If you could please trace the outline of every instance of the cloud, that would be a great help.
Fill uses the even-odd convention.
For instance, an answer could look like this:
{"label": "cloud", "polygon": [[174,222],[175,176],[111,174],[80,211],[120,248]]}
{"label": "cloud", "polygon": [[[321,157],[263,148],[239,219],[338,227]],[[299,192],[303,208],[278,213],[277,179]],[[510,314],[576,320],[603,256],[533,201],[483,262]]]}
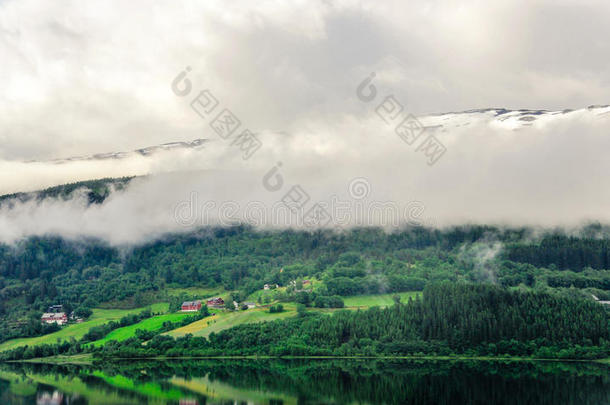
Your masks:
{"label": "cloud", "polygon": [[478,280],[476,281],[496,283],[497,279],[498,264],[496,259],[504,247],[502,243],[494,239],[493,235],[485,235],[478,241],[469,245],[462,245],[459,250],[458,259],[468,266],[472,267],[474,271],[473,274]]}
{"label": "cloud", "polygon": [[[228,141],[216,140],[201,150],[180,150],[129,159],[115,170],[137,167],[143,159],[148,159],[143,168],[155,168],[155,174],[135,180],[127,189],[114,194],[101,206],[87,206],[82,199],[34,201],[0,208],[0,236],[7,243],[29,235],[55,233],[70,237],[93,236],[118,244],[142,242],[169,232],[187,231],[203,226],[243,222],[266,228],[305,227],[298,219],[319,202],[331,216],[328,226],[342,228],[373,225],[391,229],[409,223],[438,226],[468,223],[545,226],[576,226],[591,219],[610,223],[607,207],[610,200],[610,192],[603,186],[610,164],[605,154],[610,145],[607,135],[610,107],[585,109],[569,112],[511,112],[487,111],[422,117],[421,122],[428,128],[422,137],[433,135],[445,145],[447,151],[433,166],[428,165],[428,157],[414,145],[407,145],[376,113],[373,105],[361,120],[347,115],[334,122],[309,122],[310,126],[292,134],[267,132],[258,134],[263,145],[252,158],[244,161],[242,152]],[[282,202],[295,196],[295,186],[305,193],[304,212],[293,216]],[[82,166],[79,172],[107,174],[109,169],[97,162],[84,161],[68,163]],[[120,176],[133,173],[115,172]]]}
{"label": "cloud", "polygon": [[[0,195],[18,192],[25,192],[38,191],[53,186],[87,180],[114,177],[151,175],[168,172],[184,170],[189,171],[205,168],[206,164],[202,157],[202,150],[209,144],[214,145],[214,141],[196,139],[190,142],[176,142],[142,148],[134,151],[114,151],[92,155],[71,157],[49,161],[0,161]],[[211,148],[205,156],[212,159],[219,153],[223,153],[223,149]]]}
{"label": "cloud", "polygon": [[[0,193],[30,190],[83,179],[148,174],[100,206],[89,207],[80,200],[33,202],[0,209],[0,239],[9,242],[31,234],[55,233],[99,237],[120,245],[195,226],[176,223],[175,208],[196,194],[200,201],[235,201],[242,207],[255,200],[271,208],[295,185],[309,194],[308,208],[316,202],[332,203],[333,196],[351,204],[350,226],[369,220],[355,217],[360,203],[377,202],[370,222],[393,227],[394,221],[381,218],[383,209],[412,213],[398,218],[442,225],[469,222],[547,225],[573,225],[589,219],[607,221],[610,193],[605,186],[610,115],[607,108],[581,109],[590,104],[604,104],[610,91],[609,34],[610,3],[603,1],[411,1],[364,2],[354,1],[239,1],[131,2],[6,0],[0,4],[0,78],[5,85],[0,102]],[[209,119],[202,119],[189,105],[196,93],[207,88],[226,108],[263,141],[263,147],[249,160],[212,130]],[[384,97],[392,95],[404,106],[403,116],[413,112],[448,150],[432,168],[416,145],[407,145],[374,112]],[[143,146],[202,138],[212,141],[204,150],[171,151],[148,156],[134,156],[117,161],[81,160],[57,164],[54,159],[136,149]],[[189,65],[192,93],[185,98],[174,95],[170,83]],[[355,89],[372,71],[378,95],[374,102],[361,102]],[[262,187],[262,178],[279,162],[284,186],[272,192]],[[493,111],[437,115],[430,114],[489,107],[544,109],[550,113]],[[358,203],[347,191],[354,178],[365,178],[371,193]]]}

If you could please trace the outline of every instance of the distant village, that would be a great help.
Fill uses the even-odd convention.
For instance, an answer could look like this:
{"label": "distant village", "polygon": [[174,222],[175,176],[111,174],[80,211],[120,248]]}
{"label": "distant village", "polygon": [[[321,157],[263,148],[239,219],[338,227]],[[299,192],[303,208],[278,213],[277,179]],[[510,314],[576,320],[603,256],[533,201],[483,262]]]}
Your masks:
{"label": "distant village", "polygon": [[[193,301],[186,301],[181,304],[181,312],[196,312],[201,310],[202,306],[202,300],[197,300]],[[312,284],[310,280],[304,280],[300,282],[301,286],[299,286],[299,282],[294,280],[289,283],[289,285],[295,292],[312,291],[306,287],[311,288]],[[206,304],[208,308],[221,309],[227,308],[225,300],[220,297],[215,297],[207,300]],[[238,303],[237,301],[233,301],[232,303],[235,310],[245,310],[254,308],[258,305],[253,302],[247,302]],[[274,290],[281,287],[277,284],[263,284],[263,290]]]}
{"label": "distant village", "polygon": [[[186,301],[182,303],[181,308],[181,312],[196,312],[201,310],[202,306],[201,300],[197,300],[195,301]],[[217,297],[206,300],[206,304],[208,308],[221,309],[226,308],[226,304],[225,300],[220,297]],[[233,300],[233,305],[235,310],[242,309],[248,309],[255,308],[256,304],[253,302],[244,302],[240,304]]]}
{"label": "distant village", "polygon": [[[83,322],[83,318],[77,317],[73,311],[68,315],[64,310],[63,305],[57,305],[49,306],[46,312],[41,315],[41,323],[50,324],[64,325],[70,322],[79,323]],[[202,300],[194,300],[192,301],[184,301],[181,306],[180,312],[199,312],[202,308]],[[294,280],[289,283],[294,292],[311,291],[312,284],[310,280],[305,280],[299,281]],[[206,304],[208,308],[219,309],[227,309],[226,301],[220,297],[215,297],[206,300]],[[255,308],[258,304],[248,301],[239,303],[236,301],[232,302],[234,310],[245,310]],[[281,287],[277,284],[264,284],[262,290],[274,290]]]}

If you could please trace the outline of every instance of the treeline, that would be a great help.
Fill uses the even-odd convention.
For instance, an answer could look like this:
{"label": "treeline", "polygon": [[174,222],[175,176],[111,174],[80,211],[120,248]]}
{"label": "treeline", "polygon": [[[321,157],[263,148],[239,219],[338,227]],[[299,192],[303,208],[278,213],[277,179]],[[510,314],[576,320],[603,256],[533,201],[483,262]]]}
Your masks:
{"label": "treeline", "polygon": [[114,190],[120,190],[126,187],[134,177],[123,177],[121,178],[107,178],[83,181],[52,187],[40,191],[32,192],[24,192],[2,195],[0,197],[0,206],[7,204],[13,204],[17,202],[23,202],[35,199],[39,201],[49,198],[55,198],[68,199],[74,197],[75,191],[84,190],[90,204],[101,204],[110,194]]}
{"label": "treeline", "polygon": [[[248,268],[255,273],[263,268],[300,263],[300,267],[284,274],[274,275],[282,285],[303,272],[321,271],[337,264],[334,276],[339,277],[346,266],[354,266],[363,256],[385,261],[387,256],[399,256],[403,261],[420,256],[417,251],[431,247],[442,250],[449,250],[464,243],[471,243],[491,231],[497,238],[511,240],[517,238],[521,231],[503,231],[490,227],[470,227],[456,228],[446,231],[415,227],[389,233],[377,228],[364,228],[340,233],[322,230],[314,232],[288,230],[279,232],[265,231],[256,231],[246,225],[227,228],[208,228],[185,235],[176,235],[123,252],[95,240],[76,242],[68,241],[58,237],[32,237],[13,247],[0,244],[0,276],[25,280],[41,277],[53,276],[75,270],[80,272],[95,266],[106,267],[111,264],[120,265],[124,273],[133,273],[145,269],[148,274],[160,276],[168,282],[191,282],[195,280],[213,284],[222,284],[232,290],[248,273]],[[202,263],[210,266],[205,273],[200,271]]]}
{"label": "treeline", "polygon": [[575,271],[581,271],[588,267],[595,269],[610,269],[610,241],[606,238],[584,238],[559,234],[543,237],[539,243],[519,243],[510,246],[507,253],[507,258],[513,261],[528,263],[538,267],[554,267],[562,270],[569,269]]}
{"label": "treeline", "polygon": [[573,287],[582,289],[585,288],[592,288],[610,291],[610,271],[606,270],[585,270],[582,272],[574,272],[570,271],[556,272],[548,275],[547,280],[550,287]]}

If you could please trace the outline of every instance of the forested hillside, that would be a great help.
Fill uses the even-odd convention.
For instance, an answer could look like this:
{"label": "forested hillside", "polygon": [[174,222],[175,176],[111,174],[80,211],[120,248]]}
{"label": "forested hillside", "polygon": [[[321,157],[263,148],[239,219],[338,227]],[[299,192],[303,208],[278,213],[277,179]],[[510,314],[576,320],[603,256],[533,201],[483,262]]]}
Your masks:
{"label": "forested hillside", "polygon": [[[304,319],[292,319],[263,324],[242,325],[209,337],[209,342],[184,342],[180,344],[170,344],[162,337],[153,340],[147,350],[155,350],[159,353],[182,353],[199,350],[217,354],[255,354],[300,355],[337,354],[343,355],[364,354],[449,354],[469,352],[485,355],[509,354],[516,355],[536,355],[542,357],[574,357],[607,355],[610,348],[610,326],[607,312],[599,304],[571,298],[559,298],[548,293],[510,292],[496,286],[441,283],[426,287],[422,298],[383,309],[373,308],[366,311],[340,311],[332,316],[316,315],[303,315]],[[139,346],[126,344],[114,350],[132,350]],[[109,348],[106,355],[110,355],[113,349]]]}
{"label": "forested hillside", "polygon": [[62,304],[68,311],[79,308],[84,311],[109,302],[123,308],[137,307],[165,299],[167,288],[189,287],[222,288],[241,301],[267,284],[286,286],[298,279],[313,278],[320,281],[312,291],[286,293],[281,299],[313,305],[318,297],[326,297],[422,290],[428,284],[441,281],[487,283],[526,290],[546,291],[559,296],[570,296],[592,301],[592,293],[602,300],[610,298],[610,274],[601,258],[610,257],[608,239],[598,237],[603,228],[594,225],[584,229],[580,237],[554,232],[533,238],[530,229],[507,229],[484,226],[457,227],[441,230],[416,227],[389,233],[373,228],[344,231],[260,231],[243,226],[228,228],[206,228],[189,234],[173,235],[146,245],[116,248],[95,240],[70,241],[56,236],[30,238],[15,245],[0,245],[0,340],[37,335],[48,332],[39,322],[40,315],[49,305]]}
{"label": "forested hillside", "polygon": [[400,355],[421,356],[428,355],[531,356],[542,358],[597,358],[610,356],[610,325],[607,311],[599,304],[577,298],[559,297],[550,293],[509,291],[501,287],[485,284],[445,283],[432,283],[424,289],[423,298],[409,299],[406,303],[396,302],[393,306],[382,309],[374,307],[364,311],[338,311],[331,315],[300,310],[297,317],[269,322],[245,324],[211,334],[208,338],[189,335],[177,339],[157,333],[139,333],[135,336],[121,341],[109,341],[102,347],[86,346],[87,336],[80,342],[70,342],[33,348],[22,347],[0,354],[1,359],[19,359],[45,356],[56,354],[92,352],[94,356],[102,358],[123,358],[169,356],[265,355],[281,356],[342,355],[395,356]]}
{"label": "forested hillside", "polygon": [[2,195],[0,197],[0,205],[33,200],[41,201],[48,198],[55,198],[66,199],[74,197],[75,191],[83,191],[87,198],[90,204],[102,204],[112,191],[121,190],[127,186],[134,177],[123,177],[121,178],[107,178],[83,181],[52,187],[40,191],[32,192],[24,192]]}

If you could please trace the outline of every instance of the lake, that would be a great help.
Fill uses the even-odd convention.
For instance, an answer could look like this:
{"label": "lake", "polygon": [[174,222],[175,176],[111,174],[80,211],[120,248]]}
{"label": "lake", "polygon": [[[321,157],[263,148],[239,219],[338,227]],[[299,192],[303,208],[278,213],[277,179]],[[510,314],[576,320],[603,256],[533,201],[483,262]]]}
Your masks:
{"label": "lake", "polygon": [[0,404],[180,404],[262,404],[266,405],[293,404],[576,404],[610,404],[610,366],[596,363],[570,362],[451,361],[355,359],[261,360],[230,360],[125,361],[88,366],[17,363],[0,364]]}

